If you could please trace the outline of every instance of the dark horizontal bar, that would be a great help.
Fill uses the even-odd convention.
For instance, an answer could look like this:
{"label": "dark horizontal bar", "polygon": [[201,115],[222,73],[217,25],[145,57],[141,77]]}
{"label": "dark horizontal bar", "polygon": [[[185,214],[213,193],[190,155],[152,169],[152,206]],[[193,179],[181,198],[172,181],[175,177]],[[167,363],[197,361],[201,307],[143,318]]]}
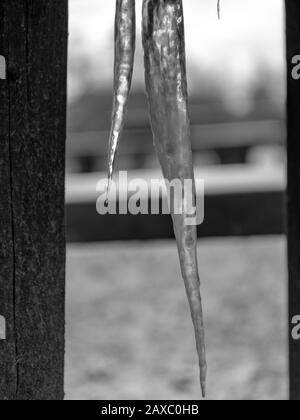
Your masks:
{"label": "dark horizontal bar", "polygon": [[[204,171],[203,176],[206,182],[205,191],[205,222],[197,228],[199,237],[209,237],[283,234],[285,230],[284,221],[284,182],[281,168],[266,169],[244,168],[236,168],[233,164],[233,168],[225,171],[218,168]],[[170,215],[111,215],[99,216],[96,211],[96,192],[91,187],[96,184],[97,175],[88,175],[86,176],[75,176],[73,181],[68,182],[69,187],[67,197],[67,238],[69,242],[113,241],[124,240],[137,240],[166,239],[174,237]],[[145,180],[158,175],[154,174],[145,175]]]}
{"label": "dark horizontal bar", "polygon": [[[199,237],[211,237],[280,234],[285,232],[284,221],[284,193],[277,191],[261,192],[208,195],[205,202],[205,222],[197,228]],[[95,203],[91,202],[76,203],[67,203],[67,241],[72,242],[80,242],[134,240],[168,239],[174,237],[171,219],[169,215],[109,215],[101,216],[96,213]]]}

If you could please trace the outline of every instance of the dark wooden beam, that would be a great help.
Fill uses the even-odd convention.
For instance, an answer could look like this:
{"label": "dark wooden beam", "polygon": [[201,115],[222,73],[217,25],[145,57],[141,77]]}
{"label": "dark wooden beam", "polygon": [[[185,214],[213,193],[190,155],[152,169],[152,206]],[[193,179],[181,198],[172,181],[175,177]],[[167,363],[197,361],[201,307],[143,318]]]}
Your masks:
{"label": "dark wooden beam", "polygon": [[[205,205],[205,222],[198,227],[198,238],[281,234],[284,234],[284,196],[283,192],[271,191],[269,192],[257,192],[218,194],[213,194],[206,196]],[[67,202],[67,241],[73,242],[121,241],[134,240],[153,240],[174,238],[171,220],[169,215],[111,215],[99,216],[95,209],[95,202]]]}
{"label": "dark wooden beam", "polygon": [[0,340],[0,399],[54,400],[63,398],[64,349],[64,316],[65,294],[64,289],[65,267],[64,206],[64,179],[66,108],[67,24],[67,0],[1,0],[0,5],[0,54],[6,58],[7,78],[0,81],[0,143],[1,147],[0,160],[0,235],[0,314],[6,321],[6,338]]}
{"label": "dark wooden beam", "polygon": [[288,79],[287,84],[288,88],[287,101],[288,141],[288,191],[287,195],[288,201],[288,251],[289,273],[289,334],[290,354],[289,358],[290,384],[290,398],[293,400],[300,400],[300,340],[292,337],[292,332],[294,316],[300,316],[300,82],[295,75],[295,68],[294,57],[300,54],[300,4],[299,0],[286,0],[286,22],[287,44],[287,73]]}
{"label": "dark wooden beam", "polygon": [[[285,232],[284,219],[284,180],[281,167],[275,168],[271,172],[253,168],[241,167],[237,169],[232,164],[232,169],[222,170],[218,168],[207,173],[204,171],[203,176],[206,182],[205,191],[205,219],[203,224],[198,227],[198,238],[213,237],[282,234]],[[167,239],[174,237],[171,219],[169,215],[109,215],[101,216],[97,214],[96,209],[97,192],[95,187],[98,177],[102,179],[107,175],[103,174],[93,174],[69,176],[67,183],[67,241],[73,242]],[[159,171],[146,175],[138,171],[135,176],[149,181],[152,176],[155,180],[160,177]],[[132,178],[135,172],[130,172]],[[148,208],[152,207],[149,201]]]}
{"label": "dark wooden beam", "polygon": [[[14,264],[11,207],[11,190],[10,186],[11,182],[10,163],[9,126],[9,93],[7,80],[4,77],[4,73],[8,72],[6,68],[4,72],[2,68],[2,77],[0,81],[0,188],[0,283],[0,315],[2,318],[2,338],[0,341],[0,399],[13,399],[16,395],[17,378],[15,333],[14,326],[14,277],[13,268]],[[7,17],[4,2],[0,2],[0,54],[2,55],[2,67],[6,56],[7,56],[7,42],[6,35]]]}

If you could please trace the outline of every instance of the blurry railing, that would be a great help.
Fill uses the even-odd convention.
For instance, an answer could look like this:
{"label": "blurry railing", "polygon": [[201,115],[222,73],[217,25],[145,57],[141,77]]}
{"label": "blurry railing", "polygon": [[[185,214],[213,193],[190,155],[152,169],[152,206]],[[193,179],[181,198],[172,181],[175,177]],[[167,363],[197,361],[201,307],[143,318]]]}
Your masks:
{"label": "blurry railing", "polygon": [[[253,121],[240,121],[192,125],[192,142],[195,155],[212,151],[218,158],[217,165],[204,166],[200,170],[196,165],[196,176],[205,180],[205,222],[197,228],[199,237],[269,234],[279,234],[285,232],[284,217],[285,166],[283,162],[275,162],[268,164],[247,163],[247,153],[254,148],[264,146],[280,146],[284,149],[285,141],[285,126],[283,121],[273,119]],[[173,237],[172,223],[169,215],[98,215],[96,211],[97,194],[96,189],[97,181],[106,177],[107,142],[109,133],[106,131],[92,132],[70,133],[68,141],[68,160],[71,170],[67,178],[66,208],[67,214],[67,237],[70,242],[93,241],[162,239]],[[162,177],[158,167],[149,169],[144,165],[148,157],[154,155],[151,130],[141,126],[138,128],[125,130],[118,154],[118,161],[123,158],[130,159],[130,177],[141,178],[148,181]],[[72,175],[72,165],[75,165],[77,173]]]}
{"label": "blurry railing", "polygon": [[[279,120],[264,120],[260,121],[228,122],[223,123],[192,125],[191,129],[192,143],[194,153],[199,153],[207,151],[214,152],[218,158],[219,164],[245,163],[247,154],[250,149],[256,146],[269,145],[283,145],[285,140],[285,127],[283,122]],[[69,168],[76,167],[77,171],[84,172],[93,172],[95,169],[102,170],[106,169],[107,150],[107,146],[109,135],[109,131],[101,131],[97,132],[90,132],[70,133],[68,140],[69,149],[68,152]],[[126,157],[131,159],[131,169],[138,169],[144,166],[146,158],[154,153],[151,130],[147,127],[135,129],[128,129],[124,131],[118,153],[118,158]]]}
{"label": "blurry railing", "polygon": [[[283,216],[285,181],[285,171],[282,165],[267,166],[247,165],[228,165],[224,168],[219,166],[215,167],[209,167],[204,170],[196,171],[196,177],[204,179],[205,183],[205,222],[197,228],[199,237],[269,234],[279,234],[284,232]],[[96,187],[97,181],[105,177],[106,173],[69,175],[67,179],[67,237],[70,242],[93,241],[126,240],[165,239],[173,237],[171,218],[167,215],[109,215],[101,216],[97,214],[96,209],[97,192]],[[156,179],[161,176],[159,171],[132,171],[129,176],[147,180]]]}

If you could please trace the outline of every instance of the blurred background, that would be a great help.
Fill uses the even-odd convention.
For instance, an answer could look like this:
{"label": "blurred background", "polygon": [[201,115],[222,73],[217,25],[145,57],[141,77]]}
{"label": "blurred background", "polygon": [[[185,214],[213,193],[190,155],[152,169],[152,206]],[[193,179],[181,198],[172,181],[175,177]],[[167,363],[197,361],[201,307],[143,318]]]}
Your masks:
{"label": "blurred background", "polygon": [[[287,395],[286,267],[283,210],[285,179],[285,123],[284,4],[282,0],[221,0],[221,21],[217,20],[217,0],[184,0],[190,112],[196,176],[204,178],[206,186],[205,221],[199,228],[199,262],[206,323],[209,370],[208,397],[212,399],[285,399]],[[105,177],[108,139],[111,118],[113,69],[115,1],[99,0],[70,0],[69,92],[67,157],[67,225],[68,247],[67,270],[67,318],[66,399],[198,399],[200,395],[197,360],[192,327],[169,216],[98,216],[95,209],[97,180]],[[160,171],[153,148],[144,87],[143,57],[140,33],[142,0],[136,0],[138,33],[134,77],[125,129],[117,160],[116,170],[128,170],[132,177],[158,178]]]}

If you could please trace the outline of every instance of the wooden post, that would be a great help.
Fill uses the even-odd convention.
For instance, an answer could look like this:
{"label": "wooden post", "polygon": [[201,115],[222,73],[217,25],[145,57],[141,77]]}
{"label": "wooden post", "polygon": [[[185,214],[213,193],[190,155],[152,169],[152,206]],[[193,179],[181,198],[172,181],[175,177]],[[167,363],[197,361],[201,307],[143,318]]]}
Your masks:
{"label": "wooden post", "polygon": [[288,134],[288,244],[289,282],[289,335],[290,353],[289,357],[290,365],[290,398],[293,400],[300,400],[300,337],[295,329],[300,315],[300,73],[299,69],[300,57],[300,4],[299,0],[286,0],[287,55],[288,94],[287,100]]}
{"label": "wooden post", "polygon": [[64,344],[65,256],[64,217],[64,187],[65,165],[67,33],[67,0],[1,0],[0,6],[0,64],[7,69],[0,79],[0,318],[1,322],[0,347],[0,399],[20,399],[49,400],[63,399]]}

